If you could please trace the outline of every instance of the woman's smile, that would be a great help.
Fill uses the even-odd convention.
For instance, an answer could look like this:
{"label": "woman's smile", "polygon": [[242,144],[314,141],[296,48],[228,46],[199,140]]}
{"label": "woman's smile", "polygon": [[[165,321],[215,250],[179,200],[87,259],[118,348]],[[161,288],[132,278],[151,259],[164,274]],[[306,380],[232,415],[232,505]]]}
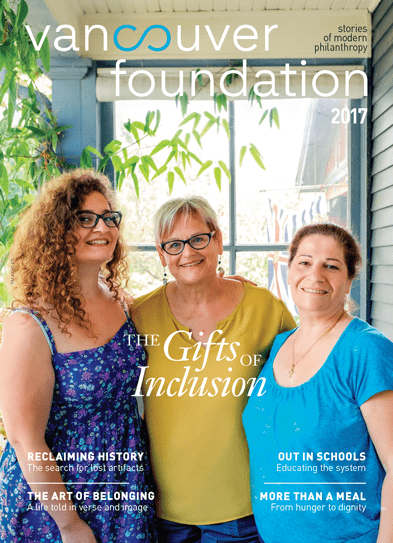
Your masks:
{"label": "woman's smile", "polygon": [[316,312],[334,311],[343,306],[351,285],[348,275],[343,249],[335,239],[329,236],[317,235],[312,235],[303,239],[299,245],[297,252],[290,266],[288,280],[294,302],[300,311],[304,310]]}
{"label": "woman's smile", "polygon": [[[210,276],[216,278],[216,272],[218,260],[218,255],[222,253],[221,232],[217,231],[211,238],[211,240],[204,248],[200,249],[192,247],[189,243],[185,243],[184,248],[180,253],[175,255],[169,254],[162,249],[160,245],[157,245],[161,261],[164,266],[168,266],[170,272],[175,279],[190,284],[196,284]],[[174,223],[172,230],[165,235],[161,242],[166,243],[172,241],[189,240],[194,237],[208,233],[210,229],[200,215],[192,215],[188,217],[180,216]]]}

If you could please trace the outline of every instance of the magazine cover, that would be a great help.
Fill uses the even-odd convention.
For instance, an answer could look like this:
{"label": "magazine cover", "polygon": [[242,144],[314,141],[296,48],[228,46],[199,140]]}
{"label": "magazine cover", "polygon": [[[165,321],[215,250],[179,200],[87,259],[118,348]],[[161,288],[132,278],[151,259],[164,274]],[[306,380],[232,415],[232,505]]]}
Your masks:
{"label": "magazine cover", "polygon": [[393,499],[390,484],[391,403],[393,350],[391,341],[369,324],[370,170],[372,15],[377,5],[287,5],[227,0],[94,1],[2,1],[1,148],[0,177],[2,220],[0,293],[4,310],[0,384],[0,408],[4,422],[0,476],[0,539],[6,541],[67,543],[229,541],[259,542],[390,541]]}

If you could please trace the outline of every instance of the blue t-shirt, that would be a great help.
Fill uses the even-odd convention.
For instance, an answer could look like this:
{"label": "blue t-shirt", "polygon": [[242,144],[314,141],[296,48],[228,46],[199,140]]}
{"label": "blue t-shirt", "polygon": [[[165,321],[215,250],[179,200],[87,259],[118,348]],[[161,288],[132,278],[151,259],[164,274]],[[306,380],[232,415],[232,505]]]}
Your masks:
{"label": "blue t-shirt", "polygon": [[385,390],[393,390],[393,344],[377,330],[355,317],[343,332],[324,364],[313,377],[298,387],[290,388],[278,386],[273,375],[273,361],[278,351],[293,330],[279,335],[274,342],[269,359],[259,375],[266,380],[263,391],[255,389],[243,414],[243,421],[250,451],[251,489],[253,508],[258,529],[264,543],[339,543],[351,541],[358,543],[376,543],[379,525],[381,489],[385,473],[372,442],[360,409],[361,405],[374,395]]}

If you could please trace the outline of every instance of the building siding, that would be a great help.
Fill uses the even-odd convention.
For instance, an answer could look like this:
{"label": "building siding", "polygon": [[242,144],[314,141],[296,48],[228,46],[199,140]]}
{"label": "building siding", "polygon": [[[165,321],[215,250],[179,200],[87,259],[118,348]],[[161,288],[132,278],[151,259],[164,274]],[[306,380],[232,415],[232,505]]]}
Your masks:
{"label": "building siding", "polygon": [[372,110],[372,152],[371,211],[371,324],[379,329],[393,341],[393,0],[382,0],[373,16],[373,87]]}

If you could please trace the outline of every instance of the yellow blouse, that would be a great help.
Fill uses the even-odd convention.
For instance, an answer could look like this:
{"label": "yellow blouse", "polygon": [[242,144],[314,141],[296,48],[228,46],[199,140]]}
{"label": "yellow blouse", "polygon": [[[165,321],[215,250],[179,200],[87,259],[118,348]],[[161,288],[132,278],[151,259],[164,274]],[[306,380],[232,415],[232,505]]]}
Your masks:
{"label": "yellow blouse", "polygon": [[193,340],[189,329],[178,322],[171,313],[163,286],[135,300],[132,310],[132,317],[148,356],[148,368],[141,369],[140,382],[144,379],[143,388],[145,416],[149,434],[151,463],[157,487],[156,498],[156,512],[158,517],[175,522],[187,524],[210,524],[230,521],[252,514],[250,496],[248,450],[241,416],[247,402],[249,387],[256,387],[260,396],[264,393],[264,381],[258,377],[261,366],[267,358],[276,334],[295,328],[295,323],[286,306],[266,289],[252,286],[246,282],[242,300],[230,315],[219,323],[206,348]]}

